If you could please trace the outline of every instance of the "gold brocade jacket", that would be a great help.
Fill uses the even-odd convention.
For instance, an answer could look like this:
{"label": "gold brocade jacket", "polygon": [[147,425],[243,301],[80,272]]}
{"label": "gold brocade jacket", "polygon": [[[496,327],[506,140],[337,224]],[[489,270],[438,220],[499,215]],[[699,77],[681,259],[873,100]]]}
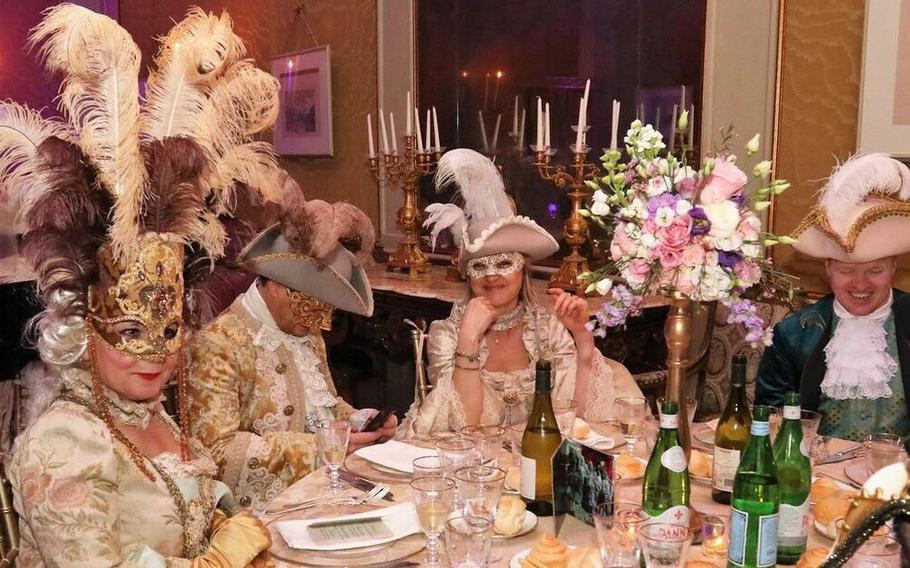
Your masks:
{"label": "gold brocade jacket", "polygon": [[[183,463],[178,455],[167,452],[146,461],[156,480],[149,480],[131,459],[128,449],[116,440],[102,419],[94,413],[90,373],[73,368],[65,370],[63,394],[19,436],[8,469],[14,495],[14,506],[20,517],[21,549],[17,565],[22,568],[60,567],[75,568],[95,568],[102,566],[155,568],[191,566],[185,550],[193,557],[205,551],[215,507],[229,490],[213,478],[218,469],[200,446],[191,446],[195,459]],[[151,420],[161,420],[177,435],[177,427],[158,403],[146,404],[120,399],[115,393],[107,390],[109,410],[116,422],[141,428]],[[178,488],[187,507],[182,511],[171,491]],[[177,486],[169,487],[162,472]]]}
{"label": "gold brocade jacket", "polygon": [[219,468],[222,481],[228,485],[242,506],[261,511],[288,486],[315,469],[318,452],[312,426],[315,419],[327,413],[340,418],[349,416],[353,409],[336,394],[327,363],[324,342],[319,334],[301,338],[293,337],[260,322],[244,307],[242,294],[229,308],[196,336],[191,347],[192,362],[188,371],[188,401],[191,433],[209,448]]}

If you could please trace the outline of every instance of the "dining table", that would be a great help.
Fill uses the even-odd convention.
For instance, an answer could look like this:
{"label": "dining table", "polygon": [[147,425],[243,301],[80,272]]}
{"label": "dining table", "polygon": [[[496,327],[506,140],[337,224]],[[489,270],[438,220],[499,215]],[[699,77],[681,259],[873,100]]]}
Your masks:
{"label": "dining table", "polygon": [[[557,527],[557,519],[553,517],[541,517],[533,531],[513,538],[494,539],[491,556],[497,560],[489,565],[507,567],[514,555],[530,547],[545,534],[555,534],[562,543],[572,546],[599,547],[594,527],[566,514]],[[310,562],[305,551],[290,550],[276,529],[277,523],[290,518],[307,518],[288,515],[280,518],[264,513],[261,517],[271,529],[273,542],[272,556],[277,566],[283,568],[302,566],[370,566],[392,568],[417,565],[407,563],[421,563],[424,557],[424,549],[417,550],[408,557],[385,560],[382,554],[370,555],[368,560],[358,557],[329,564],[317,558]],[[327,495],[328,479],[325,469],[321,468],[290,486],[277,497],[267,510],[283,509],[305,500]],[[730,506],[712,500],[710,480],[691,481],[690,506],[702,515],[715,515],[723,518],[729,531]],[[364,471],[357,472],[361,477],[389,484],[395,502],[383,501],[377,506],[385,506],[408,501],[411,497],[407,478],[391,481],[378,470],[375,477]],[[642,503],[642,479],[619,480],[614,489],[614,501]],[[844,486],[855,485],[845,473],[845,468],[861,457],[850,460],[813,467],[813,476],[827,476],[843,482]],[[711,450],[702,440],[710,439],[709,426],[704,423],[695,423],[692,429],[692,447],[710,455]],[[726,566],[726,557],[705,557],[702,545],[691,545],[689,553],[689,561],[707,561],[720,568]],[[822,547],[831,548],[835,541],[823,535],[810,523],[808,530],[808,548]],[[828,451],[834,453],[856,446],[855,442],[831,438],[827,444]],[[591,423],[596,431],[619,433],[615,425]],[[347,487],[345,495],[355,496],[363,493],[359,488]],[[619,443],[611,453],[626,451]],[[508,462],[509,456],[500,461],[502,467],[509,467]],[[645,446],[639,454],[644,458]]]}

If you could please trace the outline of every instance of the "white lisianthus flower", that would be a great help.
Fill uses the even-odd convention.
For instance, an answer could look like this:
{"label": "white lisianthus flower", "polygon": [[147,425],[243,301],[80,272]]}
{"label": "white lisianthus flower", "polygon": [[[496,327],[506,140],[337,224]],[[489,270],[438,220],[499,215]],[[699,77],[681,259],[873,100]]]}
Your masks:
{"label": "white lisianthus flower", "polygon": [[675,212],[672,208],[664,206],[664,207],[659,207],[655,214],[655,222],[658,226],[662,227],[666,227],[670,225],[673,221],[676,216]]}
{"label": "white lisianthus flower", "polygon": [[656,237],[652,234],[643,232],[640,237],[640,241],[642,245],[648,248],[653,248],[657,245],[657,241]]}
{"label": "white lisianthus flower", "polygon": [[603,202],[599,202],[595,201],[592,205],[590,209],[591,213],[595,215],[602,216],[609,214],[610,208],[607,204]]}
{"label": "white lisianthus flower", "polygon": [[713,238],[713,242],[716,249],[724,251],[735,251],[739,249],[743,246],[743,241],[741,237],[734,232],[734,233],[725,237]]}
{"label": "white lisianthus flower", "polygon": [[650,197],[656,196],[665,193],[670,189],[663,176],[656,176],[651,178],[650,178],[646,187],[646,194]]}
{"label": "white lisianthus flower", "polygon": [[681,216],[689,212],[693,207],[690,201],[686,199],[680,199],[676,205],[676,213]]}
{"label": "white lisianthus flower", "polygon": [[760,145],[760,135],[761,134],[757,133],[747,142],[745,147],[748,155],[752,155],[759,151]]}
{"label": "white lisianthus flower", "polygon": [[593,192],[592,198],[595,203],[607,203],[608,197],[606,193],[599,189]]}
{"label": "white lisianthus flower", "polygon": [[711,226],[708,234],[716,239],[732,236],[735,232],[740,220],[740,216],[738,206],[731,201],[724,201],[720,203],[705,205],[702,208],[711,224]]}
{"label": "white lisianthus flower", "polygon": [[764,178],[770,175],[771,167],[773,162],[766,160],[755,165],[753,169],[753,173],[754,177]]}
{"label": "white lisianthus flower", "polygon": [[602,296],[604,296],[611,290],[613,285],[613,281],[609,278],[605,278],[598,281],[595,286],[596,291]]}
{"label": "white lisianthus flower", "polygon": [[674,182],[678,184],[685,179],[695,177],[698,172],[691,167],[687,165],[688,166],[681,167],[675,172],[674,177]]}

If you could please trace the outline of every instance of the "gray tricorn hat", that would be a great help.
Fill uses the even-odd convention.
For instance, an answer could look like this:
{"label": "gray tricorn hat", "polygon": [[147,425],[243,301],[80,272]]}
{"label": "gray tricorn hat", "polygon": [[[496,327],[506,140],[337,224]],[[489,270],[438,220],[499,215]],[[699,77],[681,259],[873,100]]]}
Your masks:
{"label": "gray tricorn hat", "polygon": [[[374,305],[371,287],[363,266],[368,261],[375,242],[375,232],[371,222],[364,212],[352,204],[344,202],[329,203],[321,200],[305,201],[299,185],[288,175],[283,184],[282,209],[279,222],[262,231],[241,253],[239,260],[248,270],[302,293],[318,298],[342,310],[365,316],[372,315]],[[353,253],[341,244],[342,240],[355,243],[359,241],[359,250]]]}

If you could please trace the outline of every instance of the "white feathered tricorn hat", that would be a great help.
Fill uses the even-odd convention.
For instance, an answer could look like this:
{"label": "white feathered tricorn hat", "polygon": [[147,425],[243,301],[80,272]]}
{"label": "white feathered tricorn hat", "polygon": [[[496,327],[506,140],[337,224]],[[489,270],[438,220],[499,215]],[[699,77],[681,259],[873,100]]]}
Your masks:
{"label": "white feathered tricorn hat", "polygon": [[[279,221],[260,233],[240,254],[240,261],[248,270],[275,281],[291,289],[317,298],[339,309],[361,315],[372,316],[374,303],[371,287],[364,268],[370,257],[375,243],[375,231],[369,218],[362,210],[347,202],[328,203],[322,200],[305,200],[302,189],[285,171],[282,175],[282,195]],[[342,244],[346,243],[354,252]]]}
{"label": "white feathered tricorn hat", "polygon": [[857,154],[836,168],[819,193],[818,202],[793,232],[798,241],[794,246],[799,251],[810,256],[856,263],[894,256],[910,251],[910,170],[907,166],[883,153]]}
{"label": "white feathered tricorn hat", "polygon": [[437,203],[428,205],[425,209],[428,216],[423,226],[431,228],[431,242],[434,247],[436,239],[442,230],[449,229],[460,251],[459,261],[462,272],[470,259],[506,252],[520,252],[531,260],[548,257],[556,252],[559,246],[555,239],[531,218],[515,214],[498,168],[485,156],[473,150],[458,147],[444,154],[438,163],[434,181],[438,192],[454,181],[464,203],[463,208],[451,203]]}

